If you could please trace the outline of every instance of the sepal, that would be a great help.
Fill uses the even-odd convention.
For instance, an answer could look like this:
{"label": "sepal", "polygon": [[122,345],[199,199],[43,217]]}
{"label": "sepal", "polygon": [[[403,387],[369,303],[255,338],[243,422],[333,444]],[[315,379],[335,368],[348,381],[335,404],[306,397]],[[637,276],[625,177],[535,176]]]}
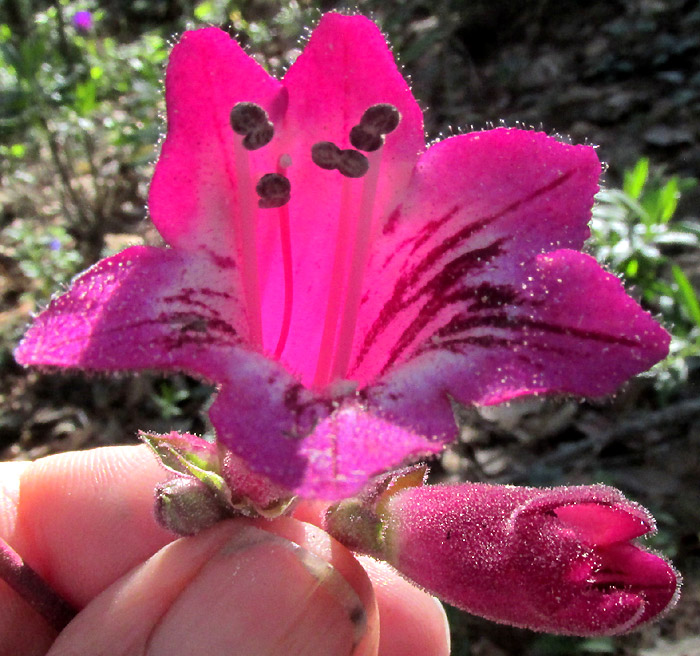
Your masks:
{"label": "sepal", "polygon": [[386,473],[373,479],[357,497],[343,500],[330,506],[326,513],[324,520],[324,529],[351,550],[384,559],[386,558],[384,531],[385,510],[388,502],[394,494],[410,488],[424,485],[427,479],[428,469],[427,465],[421,464]]}
{"label": "sepal", "polygon": [[140,439],[149,446],[162,465],[174,476],[156,488],[155,515],[160,524],[179,535],[193,535],[223,519],[237,516],[275,518],[290,512],[294,503],[294,497],[285,489],[271,483],[266,477],[250,472],[242,461],[224,447],[190,434],[173,432],[163,435],[141,432]]}

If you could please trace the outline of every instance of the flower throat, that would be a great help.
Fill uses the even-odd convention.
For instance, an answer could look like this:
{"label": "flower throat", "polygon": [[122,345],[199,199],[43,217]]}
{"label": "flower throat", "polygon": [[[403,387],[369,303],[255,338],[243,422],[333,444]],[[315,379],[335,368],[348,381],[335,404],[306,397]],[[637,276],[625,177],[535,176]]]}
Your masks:
{"label": "flower throat", "polygon": [[[311,147],[310,158],[321,169],[339,172],[343,177],[339,210],[339,220],[319,352],[312,384],[315,389],[323,389],[332,382],[345,377],[349,367],[364,278],[372,237],[373,211],[381,165],[381,153],[386,135],[395,130],[401,119],[395,105],[380,103],[369,107],[348,134],[352,149],[341,149],[331,141],[319,141]],[[230,114],[231,127],[240,138],[235,140],[234,159],[237,178],[240,182],[240,214],[233,219],[251,342],[258,349],[263,350],[263,319],[257,256],[257,211],[275,209],[278,213],[284,287],[282,320],[278,339],[272,357],[280,359],[287,343],[291,324],[294,295],[291,229],[289,206],[292,190],[287,172],[293,161],[286,153],[279,158],[276,171],[265,173],[253,184],[248,152],[268,145],[274,137],[274,126],[265,110],[253,102],[238,102]],[[364,178],[359,205],[352,202],[353,179]]]}

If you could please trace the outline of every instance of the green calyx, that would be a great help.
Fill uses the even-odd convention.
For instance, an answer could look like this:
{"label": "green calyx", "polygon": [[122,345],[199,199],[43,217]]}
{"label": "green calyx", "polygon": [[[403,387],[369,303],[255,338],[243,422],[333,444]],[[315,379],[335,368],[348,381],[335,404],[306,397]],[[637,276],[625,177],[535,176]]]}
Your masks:
{"label": "green calyx", "polygon": [[424,464],[388,473],[377,478],[357,497],[344,500],[333,505],[326,512],[324,527],[332,536],[351,550],[383,559],[387,559],[389,549],[386,538],[390,520],[387,505],[390,498],[397,493],[408,488],[424,485],[428,469]]}
{"label": "green calyx", "polygon": [[157,486],[155,493],[155,515],[160,524],[179,535],[193,535],[224,519],[240,516],[273,519],[289,512],[295,501],[294,497],[283,495],[268,496],[263,504],[254,502],[238,489],[235,480],[225,475],[222,463],[225,456],[218,446],[195,436],[173,433],[164,435],[140,433],[141,440],[149,446],[160,462],[173,476],[167,481]]}

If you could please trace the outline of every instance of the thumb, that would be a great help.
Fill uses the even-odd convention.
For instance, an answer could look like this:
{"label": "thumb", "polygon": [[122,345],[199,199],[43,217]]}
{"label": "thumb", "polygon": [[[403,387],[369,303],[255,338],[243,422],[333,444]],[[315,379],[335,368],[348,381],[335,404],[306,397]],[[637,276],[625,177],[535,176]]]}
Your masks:
{"label": "thumb", "polygon": [[242,655],[375,656],[378,642],[378,615],[371,585],[363,568],[346,549],[316,527],[291,519],[283,519],[268,523],[239,520],[226,521],[194,537],[180,539],[168,545],[95,598],[58,637],[48,656],[62,656],[84,654],[112,656],[143,654],[149,656],[219,653]]}

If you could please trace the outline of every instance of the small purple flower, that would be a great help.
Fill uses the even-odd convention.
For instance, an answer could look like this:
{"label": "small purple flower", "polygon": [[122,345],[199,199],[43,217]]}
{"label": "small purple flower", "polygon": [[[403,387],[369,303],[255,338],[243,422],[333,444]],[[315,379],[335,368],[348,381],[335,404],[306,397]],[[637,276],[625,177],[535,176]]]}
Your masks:
{"label": "small purple flower", "polygon": [[50,250],[55,252],[60,250],[61,248],[61,242],[56,237],[49,242],[49,248]]}
{"label": "small purple flower", "polygon": [[79,32],[86,33],[91,31],[93,24],[93,20],[92,13],[89,11],[83,10],[85,11],[79,11],[74,14],[72,18],[72,22],[74,26]]}

